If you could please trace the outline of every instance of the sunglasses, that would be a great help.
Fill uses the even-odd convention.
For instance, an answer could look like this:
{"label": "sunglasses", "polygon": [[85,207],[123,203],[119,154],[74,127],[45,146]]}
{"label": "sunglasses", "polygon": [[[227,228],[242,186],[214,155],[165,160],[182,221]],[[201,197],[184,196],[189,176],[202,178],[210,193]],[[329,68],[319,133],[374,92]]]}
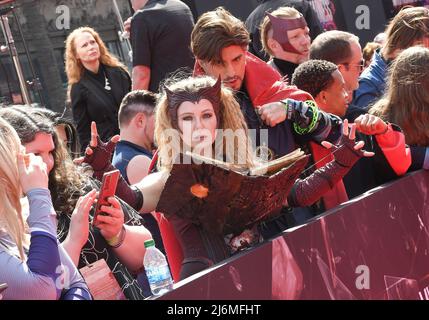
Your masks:
{"label": "sunglasses", "polygon": [[342,63],[343,65],[350,66],[358,67],[360,71],[363,71],[365,64],[365,60],[363,59],[362,58],[360,64],[353,64],[346,62],[347,63]]}

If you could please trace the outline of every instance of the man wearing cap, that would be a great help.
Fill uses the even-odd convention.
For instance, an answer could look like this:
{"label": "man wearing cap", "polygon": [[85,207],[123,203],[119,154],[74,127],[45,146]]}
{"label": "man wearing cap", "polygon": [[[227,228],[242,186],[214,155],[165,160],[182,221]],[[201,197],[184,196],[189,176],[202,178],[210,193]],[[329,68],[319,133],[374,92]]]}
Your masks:
{"label": "man wearing cap", "polygon": [[286,76],[289,81],[298,65],[309,59],[309,51],[311,43],[310,32],[305,19],[301,13],[292,7],[282,7],[270,13],[267,12],[261,26],[261,41],[264,50],[271,58],[268,64],[278,71],[282,76]]}

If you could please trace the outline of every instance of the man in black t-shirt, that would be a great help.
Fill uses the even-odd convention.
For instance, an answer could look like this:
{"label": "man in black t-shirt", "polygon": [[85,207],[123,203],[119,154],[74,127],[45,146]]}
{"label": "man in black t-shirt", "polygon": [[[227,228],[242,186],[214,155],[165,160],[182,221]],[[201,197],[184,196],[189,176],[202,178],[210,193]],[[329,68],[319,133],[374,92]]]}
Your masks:
{"label": "man in black t-shirt", "polygon": [[178,0],[132,0],[131,2],[134,10],[136,11],[131,20],[131,41],[133,52],[133,71],[132,69],[133,90],[140,89],[149,90],[153,92],[158,92],[159,83],[171,73],[175,72],[178,68],[192,68],[194,63],[193,56],[189,48],[190,44],[190,36],[194,25],[192,13],[187,5]]}

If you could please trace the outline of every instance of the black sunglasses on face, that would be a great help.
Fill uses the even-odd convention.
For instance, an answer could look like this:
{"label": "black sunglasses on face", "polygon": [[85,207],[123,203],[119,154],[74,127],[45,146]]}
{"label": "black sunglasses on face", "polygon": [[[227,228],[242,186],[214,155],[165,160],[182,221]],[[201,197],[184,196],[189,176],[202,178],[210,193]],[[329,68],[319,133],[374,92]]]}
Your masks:
{"label": "black sunglasses on face", "polygon": [[352,64],[347,62],[345,63],[340,63],[347,66],[352,66],[357,67],[361,70],[359,71],[363,71],[363,70],[365,66],[365,61],[363,58],[360,63],[361,64]]}

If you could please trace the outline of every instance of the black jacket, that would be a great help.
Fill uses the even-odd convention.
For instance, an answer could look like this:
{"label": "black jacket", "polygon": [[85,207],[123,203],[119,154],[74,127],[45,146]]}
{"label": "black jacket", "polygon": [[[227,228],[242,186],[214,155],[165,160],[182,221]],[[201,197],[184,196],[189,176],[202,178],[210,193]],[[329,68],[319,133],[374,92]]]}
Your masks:
{"label": "black jacket", "polygon": [[92,121],[96,122],[99,135],[102,140],[106,141],[115,134],[119,134],[118,117],[118,112],[120,104],[123,98],[131,89],[131,79],[128,73],[120,67],[116,67],[100,66],[105,72],[111,87],[111,91],[106,90],[103,83],[97,80],[96,75],[85,70],[81,80],[77,83],[72,85],[70,96],[73,118],[75,122],[82,150],[86,148],[90,140],[91,131],[90,126]]}

